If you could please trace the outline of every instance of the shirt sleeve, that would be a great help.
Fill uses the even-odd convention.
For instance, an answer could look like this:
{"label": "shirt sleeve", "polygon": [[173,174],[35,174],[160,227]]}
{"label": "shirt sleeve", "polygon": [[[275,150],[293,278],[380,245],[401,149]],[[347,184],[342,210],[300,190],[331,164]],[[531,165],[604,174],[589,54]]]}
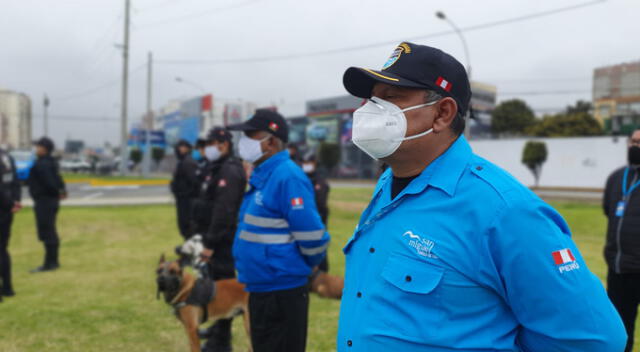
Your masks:
{"label": "shirt sleeve", "polygon": [[599,279],[590,272],[583,258],[571,238],[568,226],[557,212],[541,201],[529,199],[512,206],[506,206],[497,217],[488,235],[488,247],[495,268],[499,277],[500,287],[506,301],[521,326],[518,335],[518,343],[523,351],[589,352],[602,351],[623,351],[626,343],[626,333],[620,317],[610,301]]}
{"label": "shirt sleeve", "polygon": [[211,222],[206,234],[204,234],[204,246],[212,250],[218,244],[225,241],[231,243],[235,235],[233,231],[237,223],[237,212],[241,204],[246,184],[246,180],[243,175],[241,170],[234,170],[228,167],[223,167],[220,171],[220,176],[215,187],[214,199],[211,216]]}
{"label": "shirt sleeve", "polygon": [[282,182],[282,188],[281,209],[284,209],[284,215],[287,220],[292,235],[298,246],[300,252],[309,266],[313,267],[319,264],[326,254],[326,250],[330,241],[330,237],[322,222],[315,204],[315,199],[313,189],[309,180],[304,175],[305,179],[295,178],[287,179]]}
{"label": "shirt sleeve", "polygon": [[10,158],[11,165],[13,174],[13,179],[11,187],[11,192],[13,201],[16,202],[20,202],[21,200],[21,186],[20,181],[18,178],[17,171],[14,159]]}

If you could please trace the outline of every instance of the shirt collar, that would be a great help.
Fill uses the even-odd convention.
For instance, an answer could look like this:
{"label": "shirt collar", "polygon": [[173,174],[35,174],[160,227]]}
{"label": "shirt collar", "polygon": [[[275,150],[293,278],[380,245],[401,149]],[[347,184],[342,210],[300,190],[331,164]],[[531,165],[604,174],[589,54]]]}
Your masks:
{"label": "shirt collar", "polygon": [[249,183],[253,186],[257,188],[261,188],[268,179],[271,174],[276,167],[290,158],[287,150],[284,150],[275,154],[263,162],[253,170]]}
{"label": "shirt collar", "polygon": [[[400,198],[402,194],[414,194],[422,192],[428,185],[440,189],[450,196],[454,195],[458,183],[469,161],[472,154],[471,148],[462,134],[448,149],[425,168],[422,173],[407,186],[394,200]],[[392,182],[393,176],[391,170],[387,170],[381,177],[380,187],[376,188],[376,193]]]}

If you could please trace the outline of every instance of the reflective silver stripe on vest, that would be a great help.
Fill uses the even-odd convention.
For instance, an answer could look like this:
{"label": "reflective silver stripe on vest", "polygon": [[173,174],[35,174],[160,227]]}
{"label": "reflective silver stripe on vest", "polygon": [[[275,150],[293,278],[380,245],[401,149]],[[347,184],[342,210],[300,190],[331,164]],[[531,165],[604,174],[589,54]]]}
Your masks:
{"label": "reflective silver stripe on vest", "polygon": [[289,226],[288,222],[284,219],[273,218],[261,217],[249,214],[245,214],[244,218],[244,222],[251,225],[266,228],[288,228]]}
{"label": "reflective silver stripe on vest", "polygon": [[293,237],[297,240],[307,241],[320,240],[323,238],[325,232],[324,229],[320,229],[322,230],[308,231],[296,231],[292,232]]}
{"label": "reflective silver stripe on vest", "polygon": [[315,255],[322,253],[326,250],[329,245],[329,241],[327,243],[319,247],[309,248],[300,247],[300,252],[304,255],[310,256]]}
{"label": "reflective silver stripe on vest", "polygon": [[269,244],[282,244],[289,243],[293,241],[293,239],[290,234],[258,234],[242,230],[240,233],[239,238],[249,242]]}

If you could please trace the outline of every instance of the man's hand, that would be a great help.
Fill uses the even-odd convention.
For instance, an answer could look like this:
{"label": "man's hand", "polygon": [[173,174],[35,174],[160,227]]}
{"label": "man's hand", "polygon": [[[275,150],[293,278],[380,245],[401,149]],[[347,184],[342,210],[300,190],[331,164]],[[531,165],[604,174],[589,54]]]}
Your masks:
{"label": "man's hand", "polygon": [[13,213],[15,213],[19,211],[22,207],[21,203],[19,202],[14,202],[14,205],[11,211]]}
{"label": "man's hand", "polygon": [[207,262],[209,262],[211,257],[213,254],[213,250],[205,248],[204,248],[200,255],[202,261]]}

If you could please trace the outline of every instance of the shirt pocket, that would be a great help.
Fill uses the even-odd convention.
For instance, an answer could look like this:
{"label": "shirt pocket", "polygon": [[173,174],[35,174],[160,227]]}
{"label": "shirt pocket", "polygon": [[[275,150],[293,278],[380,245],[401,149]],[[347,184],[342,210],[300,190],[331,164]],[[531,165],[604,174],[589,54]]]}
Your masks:
{"label": "shirt pocket", "polygon": [[417,342],[424,342],[424,339],[436,335],[442,325],[444,318],[444,311],[442,305],[442,281],[445,269],[428,263],[398,254],[392,254],[387,261],[381,274],[383,281],[382,293],[379,299],[382,321],[396,334]]}

